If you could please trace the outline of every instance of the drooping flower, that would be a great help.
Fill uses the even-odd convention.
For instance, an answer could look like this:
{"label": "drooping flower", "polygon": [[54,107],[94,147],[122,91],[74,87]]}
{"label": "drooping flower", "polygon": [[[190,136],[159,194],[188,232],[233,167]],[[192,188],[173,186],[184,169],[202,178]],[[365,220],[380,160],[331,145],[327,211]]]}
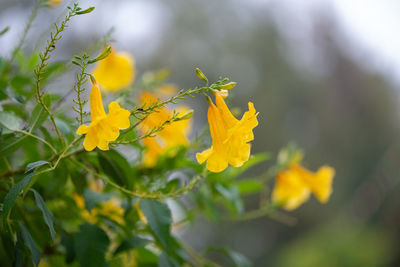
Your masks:
{"label": "drooping flower", "polygon": [[250,158],[250,146],[249,142],[253,140],[254,136],[252,130],[258,125],[257,114],[252,102],[248,102],[249,111],[245,112],[241,120],[237,120],[232,114],[225,103],[223,96],[216,94],[216,105],[209,100],[208,119],[212,142],[212,146],[208,149],[196,154],[196,158],[200,164],[207,161],[206,168],[212,172],[220,172],[226,169],[229,164],[235,167],[239,167]]}
{"label": "drooping flower", "polygon": [[297,163],[291,163],[288,168],[278,173],[274,190],[273,189],[272,198],[273,202],[283,206],[283,208],[287,210],[291,210],[295,209],[308,200],[312,192],[321,203],[327,203],[332,192],[332,181],[336,171],[331,167],[324,165],[315,173],[312,172],[306,169]]}
{"label": "drooping flower", "polygon": [[[151,167],[155,165],[160,155],[174,147],[181,146],[186,146],[189,144],[188,137],[191,125],[191,119],[186,120],[181,120],[165,125],[163,129],[157,133],[157,135],[153,137],[148,137],[143,139],[143,144],[145,145],[146,149],[143,156],[144,160],[144,166]],[[174,113],[166,107],[161,107],[146,117],[140,125],[140,129],[143,134],[148,131],[159,126],[169,119]],[[155,103],[158,99],[156,95],[146,92],[139,95],[139,101],[142,103],[146,103],[144,107],[149,107],[151,103]],[[186,106],[179,106],[176,111],[182,114],[189,110]]]}
{"label": "drooping flower", "polygon": [[131,85],[133,81],[136,74],[134,58],[128,53],[124,52],[115,52],[113,49],[110,55],[104,59],[98,62],[97,67],[94,69],[93,74],[104,91],[114,92],[122,89]]}
{"label": "drooping flower", "polygon": [[85,125],[81,125],[76,132],[78,135],[87,134],[83,143],[85,150],[90,151],[97,147],[102,150],[109,150],[108,142],[114,141],[118,138],[120,129],[125,129],[129,127],[130,123],[129,119],[130,113],[128,110],[121,108],[117,102],[111,102],[108,107],[109,113],[106,114],[103,106],[100,89],[96,83],[94,82],[90,95],[91,122],[89,126]]}

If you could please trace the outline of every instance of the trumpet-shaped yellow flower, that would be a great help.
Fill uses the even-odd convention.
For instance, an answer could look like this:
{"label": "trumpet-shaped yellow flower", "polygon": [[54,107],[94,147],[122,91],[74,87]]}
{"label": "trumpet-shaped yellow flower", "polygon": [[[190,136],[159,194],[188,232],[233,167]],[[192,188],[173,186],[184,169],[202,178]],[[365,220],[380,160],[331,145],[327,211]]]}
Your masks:
{"label": "trumpet-shaped yellow flower", "polygon": [[275,203],[279,203],[281,205],[287,210],[291,210],[295,209],[309,199],[312,192],[321,203],[327,203],[332,192],[332,182],[335,172],[334,168],[327,166],[322,166],[315,174],[296,163],[292,163],[288,169],[282,171],[277,175],[275,188],[272,194],[272,198]]}
{"label": "trumpet-shaped yellow flower", "polygon": [[108,107],[110,113],[106,115],[103,105],[100,91],[98,85],[94,82],[90,95],[91,122],[89,126],[85,125],[81,125],[76,132],[78,135],[87,134],[83,143],[85,150],[90,151],[97,147],[102,150],[107,150],[109,149],[108,145],[110,141],[115,141],[119,135],[119,129],[125,129],[129,127],[130,123],[129,119],[130,113],[128,110],[121,108],[117,102],[111,102]]}
{"label": "trumpet-shaped yellow flower", "polygon": [[207,161],[206,168],[212,172],[221,172],[227,168],[229,164],[235,167],[239,167],[250,158],[250,145],[248,142],[252,141],[254,137],[252,130],[258,125],[257,114],[252,102],[248,102],[249,111],[245,112],[241,120],[237,120],[230,112],[223,98],[220,94],[216,94],[216,105],[211,101],[209,102],[208,117],[209,126],[212,140],[212,147],[195,155],[200,164]]}
{"label": "trumpet-shaped yellow flower", "polygon": [[[156,164],[158,157],[171,148],[183,145],[183,146],[187,146],[189,142],[187,136],[189,133],[191,125],[191,119],[174,122],[170,124],[165,125],[163,129],[157,133],[157,136],[144,138],[142,143],[145,145],[146,149],[144,153],[144,166],[151,167]],[[159,126],[169,119],[174,113],[166,107],[156,109],[157,112],[152,113],[146,117],[146,118],[141,124],[141,131],[143,133]],[[158,99],[154,94],[146,92],[141,94],[138,99],[142,103],[146,103],[144,107],[149,107],[151,103],[155,103]],[[187,107],[181,106],[177,110],[178,113],[183,113],[189,110]]]}
{"label": "trumpet-shaped yellow flower", "polygon": [[96,78],[98,83],[101,85],[103,90],[113,92],[118,91],[126,87],[130,86],[133,82],[134,78],[136,74],[134,58],[129,54],[125,52],[114,52],[114,49],[109,56],[102,60],[98,62],[97,67],[94,69],[93,74]]}

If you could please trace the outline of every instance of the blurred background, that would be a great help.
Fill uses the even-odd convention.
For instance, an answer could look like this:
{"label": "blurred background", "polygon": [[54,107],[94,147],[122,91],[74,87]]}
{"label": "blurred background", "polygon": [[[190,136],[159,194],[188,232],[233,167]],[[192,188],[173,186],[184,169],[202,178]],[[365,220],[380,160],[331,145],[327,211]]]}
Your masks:
{"label": "blurred background", "polygon": [[[395,0],[354,0],[350,1],[330,0],[221,0],[217,1],[173,0],[129,0],[109,1],[81,1],[81,7],[96,6],[95,11],[89,15],[74,18],[57,48],[54,59],[70,60],[72,55],[79,54],[99,40],[112,28],[115,49],[134,54],[139,76],[146,71],[167,68],[172,72],[170,80],[182,88],[188,88],[201,84],[194,73],[195,66],[201,68],[212,81],[221,76],[228,76],[239,84],[232,93],[231,106],[247,110],[247,102],[252,101],[259,112],[259,125],[255,130],[253,153],[268,151],[276,154],[280,148],[292,141],[305,150],[304,165],[314,171],[324,163],[336,168],[333,196],[327,205],[322,205],[313,199],[289,215],[298,218],[298,223],[292,227],[263,217],[249,222],[209,222],[201,217],[195,225],[180,234],[198,251],[210,246],[228,246],[246,256],[257,266],[400,266],[400,152],[399,133],[400,37],[398,33],[400,2]],[[16,45],[35,2],[31,0],[0,0],[0,29],[10,25],[10,32],[0,38],[0,56],[7,56]],[[59,7],[41,9],[29,35],[25,51],[30,52],[41,44],[53,22],[62,16],[69,1],[64,1]],[[191,104],[195,110],[195,131],[206,123],[206,101],[198,96]],[[253,176],[264,172],[270,166],[266,164],[255,167],[245,175]],[[256,208],[257,200],[249,198],[246,204],[248,209]]]}

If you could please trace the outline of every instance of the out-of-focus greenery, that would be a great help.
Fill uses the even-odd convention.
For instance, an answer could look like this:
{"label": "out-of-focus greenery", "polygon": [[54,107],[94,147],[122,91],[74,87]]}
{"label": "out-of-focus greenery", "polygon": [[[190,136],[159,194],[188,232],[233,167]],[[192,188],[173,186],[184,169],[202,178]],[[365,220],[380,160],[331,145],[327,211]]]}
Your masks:
{"label": "out-of-focus greenery", "polygon": [[[393,87],[379,73],[374,73],[350,59],[349,55],[354,47],[344,47],[341,43],[343,36],[328,11],[314,20],[315,37],[324,65],[322,74],[311,73],[293,66],[291,55],[303,52],[288,53],[286,46],[265,9],[245,9],[240,4],[229,1],[207,1],[200,4],[196,1],[172,0],[167,3],[170,8],[172,23],[163,37],[159,48],[147,59],[138,62],[142,70],[155,69],[166,65],[171,71],[171,80],[178,81],[182,87],[189,88],[195,83],[190,66],[200,66],[212,81],[220,75],[226,75],[239,83],[231,103],[235,106],[244,107],[249,97],[254,102],[263,122],[255,132],[256,138],[252,148],[254,152],[277,151],[284,145],[293,140],[307,150],[308,166],[317,168],[323,161],[332,164],[337,170],[332,201],[325,206],[318,205],[312,201],[291,215],[298,218],[297,224],[290,226],[278,224],[268,219],[258,219],[246,222],[228,223],[222,220],[221,225],[193,220],[194,229],[183,233],[185,239],[199,251],[211,245],[219,247],[228,246],[250,258],[258,266],[375,266],[397,266],[399,262],[399,178],[398,162],[400,151],[397,140],[399,133],[397,94]],[[65,39],[58,52],[66,58],[78,51],[87,50],[87,39],[102,39],[90,32],[85,38],[73,32],[74,38]],[[37,55],[33,52],[31,57],[17,54],[16,59],[23,73],[30,75],[37,61]],[[226,199],[228,210],[258,207],[259,199],[250,195],[242,204],[231,203]],[[16,90],[28,92],[33,81],[25,76],[13,81]],[[50,196],[56,196],[61,190],[48,175],[43,181]],[[255,176],[265,171],[268,165],[263,163],[246,172],[244,176]],[[34,144],[26,140],[22,143],[31,159],[36,158]],[[203,206],[206,217],[214,219],[216,212],[214,203],[208,202],[209,206]],[[123,254],[117,259],[112,259],[110,264],[121,265],[122,261],[131,261],[133,256]],[[210,251],[206,254],[229,265],[233,262]],[[55,266],[62,266],[65,257],[54,255],[52,259]],[[154,257],[146,251],[139,249],[145,260],[154,261]],[[56,71],[62,71],[67,65],[62,63],[54,67]],[[24,117],[18,108],[9,105],[10,110]],[[205,121],[205,117],[196,112],[193,118]],[[209,189],[201,189],[203,195],[210,195]],[[42,231],[48,231],[41,219]],[[78,172],[73,175],[78,178],[83,176]],[[243,12],[244,16],[239,19],[238,12]],[[153,1],[157,4],[164,5],[161,1]],[[365,65],[370,64],[366,55]],[[192,105],[201,106],[196,100]],[[251,16],[252,20],[246,20],[247,15]],[[140,53],[139,48],[131,52]],[[246,83],[249,76],[252,83]],[[7,7],[7,0],[2,4]]]}

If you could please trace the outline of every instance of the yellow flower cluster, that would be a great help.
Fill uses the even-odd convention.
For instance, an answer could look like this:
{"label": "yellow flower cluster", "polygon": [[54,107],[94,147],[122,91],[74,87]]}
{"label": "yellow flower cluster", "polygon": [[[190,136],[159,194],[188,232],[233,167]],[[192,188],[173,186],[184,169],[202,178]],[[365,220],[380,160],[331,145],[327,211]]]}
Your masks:
{"label": "yellow flower cluster", "polygon": [[216,106],[211,100],[209,101],[208,120],[212,141],[212,147],[195,155],[200,164],[207,161],[206,168],[212,172],[220,172],[226,169],[229,164],[235,167],[239,167],[250,158],[250,144],[247,143],[255,139],[252,130],[258,125],[257,114],[252,102],[248,102],[249,111],[245,112],[241,120],[236,119],[229,110],[222,96],[218,92],[215,96]]}
{"label": "yellow flower cluster", "polygon": [[108,201],[100,202],[98,206],[92,208],[90,212],[86,209],[85,201],[84,201],[83,197],[77,194],[74,194],[73,197],[74,200],[81,213],[82,217],[87,221],[94,224],[99,221],[101,217],[106,217],[122,225],[124,224],[124,220],[123,216],[124,214],[124,210],[121,206],[120,200],[116,198],[110,198]]}
{"label": "yellow flower cluster", "polygon": [[276,180],[276,184],[272,194],[272,198],[274,202],[282,206],[287,210],[291,210],[295,209],[308,200],[312,192],[321,203],[327,203],[332,192],[332,182],[335,172],[334,168],[327,166],[323,166],[315,173],[312,172],[306,169],[297,163],[292,163],[288,168],[278,173]]}
{"label": "yellow flower cluster", "polygon": [[[146,148],[143,158],[144,158],[144,166],[151,167],[155,165],[159,156],[172,148],[179,146],[187,146],[189,143],[187,135],[189,134],[191,123],[191,119],[174,122],[170,124],[165,125],[163,129],[157,133],[157,136],[144,138],[143,143]],[[156,109],[156,112],[150,114],[142,121],[140,129],[142,134],[152,129],[157,127],[169,119],[174,113],[166,107]],[[146,92],[139,95],[139,103],[144,103],[144,108],[148,107],[150,103],[154,103],[158,100],[157,96],[148,92]],[[190,109],[184,106],[180,106],[177,110],[178,113],[184,113]]]}
{"label": "yellow flower cluster", "polygon": [[[253,130],[258,124],[257,113],[252,102],[247,103],[249,109],[239,120],[234,117],[225,102],[228,90],[232,89],[237,83],[229,83],[219,89],[226,89],[215,93],[215,105],[209,97],[208,120],[212,143],[211,147],[196,155],[197,161],[201,164],[206,162],[206,167],[209,171],[218,173],[224,171],[230,164],[234,167],[240,167],[249,159],[251,147],[249,143],[254,139]],[[299,164],[300,159],[296,158],[290,163],[287,168],[279,172],[276,178],[276,184],[272,194],[272,200],[287,210],[293,210],[309,199],[310,195],[314,194],[321,203],[327,203],[332,191],[332,181],[335,173],[334,169],[328,166],[323,166],[315,173],[306,169]],[[111,102],[108,107],[109,113],[105,113],[99,87],[95,81],[90,94],[91,122],[89,126],[83,124],[77,129],[77,134],[87,134],[83,143],[85,150],[90,151],[97,147],[102,150],[109,150],[108,144],[118,138],[120,129],[125,129],[130,126],[129,111],[120,107],[117,102]],[[178,146],[189,146],[188,136],[191,126],[191,119],[174,122],[164,126],[163,130],[158,131],[156,136],[143,138],[143,143],[146,148],[144,152],[144,166],[153,167],[160,156],[168,151],[174,153],[171,149]],[[135,76],[134,59],[127,53],[118,53],[113,51],[109,56],[100,62],[93,73],[99,83],[105,91],[116,91],[131,85]],[[162,107],[147,115],[140,125],[140,131],[143,135],[148,131],[158,127],[171,118],[173,112],[166,107]],[[101,204],[101,210],[93,209],[91,213],[84,213],[87,220],[102,212],[120,214],[121,210],[116,206],[114,199]],[[147,108],[153,103],[160,101],[155,93],[145,92],[139,95],[138,102],[143,104],[143,108]],[[158,95],[164,96],[172,94],[177,89],[172,85],[160,85]],[[180,113],[189,110],[182,106],[176,111]],[[81,201],[77,198],[77,203],[82,207]]]}

